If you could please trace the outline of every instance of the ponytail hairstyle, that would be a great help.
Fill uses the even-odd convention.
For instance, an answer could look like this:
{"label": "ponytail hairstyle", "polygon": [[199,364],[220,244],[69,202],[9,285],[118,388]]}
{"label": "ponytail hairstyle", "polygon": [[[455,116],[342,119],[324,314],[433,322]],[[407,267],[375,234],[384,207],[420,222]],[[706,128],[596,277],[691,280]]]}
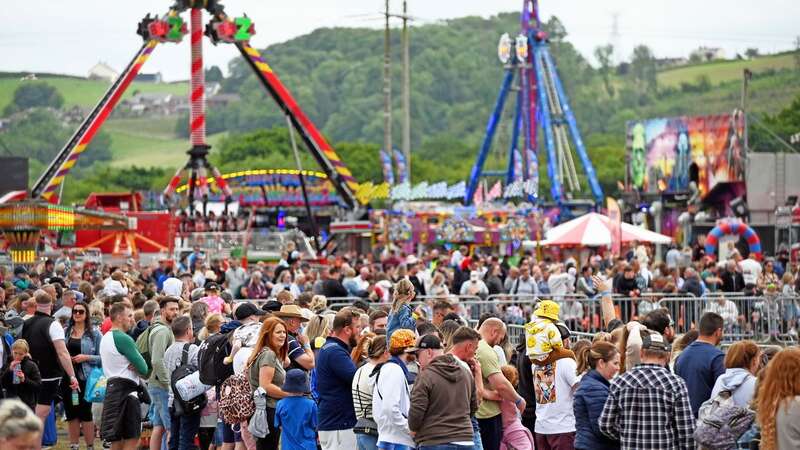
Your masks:
{"label": "ponytail hairstyle", "polygon": [[363,334],[359,339],[358,344],[351,350],[351,358],[356,367],[360,366],[362,361],[368,357],[369,353],[369,348],[373,339],[376,335],[372,332]]}
{"label": "ponytail hairstyle", "polygon": [[597,368],[597,363],[601,360],[607,362],[611,361],[616,355],[620,353],[617,347],[612,343],[604,341],[600,341],[592,344],[591,347],[586,349],[579,361],[579,368],[581,364],[588,368],[593,370]]}
{"label": "ponytail hairstyle", "polygon": [[582,339],[572,345],[572,350],[575,355],[577,363],[576,374],[579,375],[588,372],[589,368],[587,362],[586,364],[587,359],[586,355],[589,351],[592,345],[592,342],[586,339]]}
{"label": "ponytail hairstyle", "polygon": [[401,306],[409,302],[413,299],[415,292],[415,288],[409,279],[403,278],[394,285],[393,297],[393,301],[391,309],[391,313],[397,313]]}

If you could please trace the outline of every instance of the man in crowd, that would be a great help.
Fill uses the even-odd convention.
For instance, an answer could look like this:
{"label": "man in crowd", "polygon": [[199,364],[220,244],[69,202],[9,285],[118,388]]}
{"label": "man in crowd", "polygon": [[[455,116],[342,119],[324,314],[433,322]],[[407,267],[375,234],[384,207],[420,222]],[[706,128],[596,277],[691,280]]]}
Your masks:
{"label": "man in crowd", "polygon": [[[521,412],[526,408],[525,400],[517,394],[512,385],[501,372],[499,358],[493,347],[503,341],[506,333],[506,326],[499,318],[489,318],[483,322],[479,330],[481,337],[477,350],[476,355],[482,369],[483,386],[490,386],[502,399],[513,402]],[[476,414],[478,420],[483,448],[487,450],[499,450],[502,438],[502,418],[500,412],[500,402],[483,398]]]}
{"label": "man in crowd", "polygon": [[744,290],[745,284],[743,276],[741,272],[737,268],[736,262],[733,260],[726,261],[726,270],[721,274],[722,286],[722,292],[740,292]]}
{"label": "man in crowd", "polygon": [[431,321],[435,326],[440,327],[444,321],[444,317],[449,313],[454,312],[454,308],[452,304],[448,301],[444,299],[437,300],[433,305],[433,313]]}
{"label": "man in crowd", "polygon": [[142,311],[145,317],[136,323],[136,325],[131,329],[129,333],[134,340],[135,340],[152,324],[155,313],[159,308],[158,302],[155,300],[148,300],[143,304]]}
{"label": "man in crowd", "polygon": [[319,351],[316,363],[317,391],[319,396],[318,420],[319,440],[323,450],[356,449],[356,437],[353,431],[356,422],[352,396],[352,380],[357,368],[350,357],[350,350],[357,345],[357,339],[361,332],[360,315],[351,309],[345,307],[335,315],[331,333],[327,338],[324,345]]}
{"label": "man in crowd", "polygon": [[35,301],[36,309],[33,316],[24,321],[20,337],[26,340],[29,344],[31,357],[38,365],[41,376],[41,386],[38,393],[35,413],[43,422],[49,414],[53,403],[59,395],[61,381],[66,372],[69,379],[69,387],[74,391],[79,389],[79,383],[66,345],[64,330],[60,324],[50,316],[52,308],[53,299],[47,292],[39,290],[34,293],[34,298],[28,301]]}
{"label": "man in crowd", "polygon": [[718,377],[725,372],[724,360],[726,355],[717,347],[722,339],[724,323],[723,318],[718,314],[709,311],[701,317],[699,324],[699,337],[682,351],[675,363],[675,373],[684,380],[688,389],[692,413],[696,418],[701,404],[710,398],[711,392]]}
{"label": "man in crowd", "polygon": [[[458,364],[470,374],[470,379],[475,383],[477,400],[479,404],[484,394],[484,389],[482,371],[480,364],[476,357],[476,352],[480,342],[481,336],[477,331],[468,326],[462,326],[453,333],[451,340],[451,347],[448,354],[453,356]],[[483,448],[478,422],[475,416],[477,409],[471,410],[470,417],[473,433],[473,444],[476,449]]]}
{"label": "man in crowd", "polygon": [[[163,358],[166,370],[171,374],[181,365],[184,349],[188,352],[187,363],[196,367],[198,366],[198,346],[194,344],[195,340],[190,316],[179,316],[172,321],[171,330],[174,337],[174,343],[167,348]],[[194,442],[194,437],[199,431],[201,415],[201,411],[189,412],[179,410],[178,401],[174,398],[179,394],[170,388],[170,398],[171,424],[169,449],[192,450]]]}
{"label": "man in crowd", "polygon": [[139,391],[139,378],[148,376],[148,366],[138,351],[132,338],[127,334],[133,324],[133,311],[126,302],[119,302],[112,305],[109,312],[113,327],[103,337],[100,344],[100,353],[103,370],[108,381],[103,406],[100,435],[102,439],[110,443],[112,450],[133,450],[137,448],[141,431],[141,417],[139,396],[135,394]]}
{"label": "man in crowd", "polygon": [[233,258],[230,262],[230,266],[225,273],[225,280],[230,291],[234,298],[240,298],[239,292],[241,287],[245,285],[248,279],[247,273],[241,266],[239,259]]}
{"label": "man in crowd", "polygon": [[720,295],[710,300],[705,312],[713,312],[720,315],[723,318],[724,328],[726,332],[733,332],[734,328],[741,319],[742,321],[744,317],[740,317],[737,305],[732,301],[728,299],[723,295]]}
{"label": "man in crowd", "polygon": [[411,395],[411,404],[408,416],[409,429],[414,433],[414,440],[420,448],[448,445],[455,450],[473,447],[473,436],[470,416],[478,409],[478,398],[474,380],[469,371],[460,365],[458,360],[451,354],[443,355],[441,341],[434,335],[421,337],[413,350],[416,354],[422,370],[416,380]]}
{"label": "man in crowd", "polygon": [[329,298],[337,298],[348,297],[348,291],[343,285],[340,279],[340,268],[333,266],[328,269],[328,277],[322,281],[321,290],[321,294]]}
{"label": "man in crowd", "polygon": [[300,333],[301,324],[309,321],[303,315],[299,306],[292,304],[286,304],[281,306],[280,310],[272,315],[280,318],[285,322],[287,330],[288,350],[288,356],[290,360],[290,364],[289,368],[299,368],[308,371],[314,368],[314,354],[309,343],[308,338],[305,334]]}
{"label": "man in crowd", "polygon": [[694,423],[687,388],[683,380],[669,371],[666,367],[670,358],[670,346],[658,332],[643,330],[641,334],[642,344],[640,364],[611,381],[608,398],[599,420],[599,430],[612,439],[621,441],[622,448],[635,449],[671,449],[690,450],[696,448],[693,437]]}
{"label": "man in crowd", "polygon": [[385,310],[378,309],[369,314],[369,323],[370,331],[374,333],[381,331],[385,332],[388,321],[388,314]]}
{"label": "man in crowd", "polygon": [[169,408],[169,386],[171,373],[165,365],[164,356],[167,349],[174,341],[174,337],[170,327],[179,312],[179,299],[175,297],[161,297],[159,300],[160,316],[150,328],[146,336],[151,359],[152,371],[148,380],[148,390],[152,403],[151,408],[153,429],[150,441],[150,450],[160,450],[162,446],[162,437],[167,436],[171,427]]}
{"label": "man in crowd", "polygon": [[522,266],[519,270],[520,275],[510,286],[509,293],[513,295],[538,295],[539,291],[536,280],[531,277],[530,268],[527,266]]}

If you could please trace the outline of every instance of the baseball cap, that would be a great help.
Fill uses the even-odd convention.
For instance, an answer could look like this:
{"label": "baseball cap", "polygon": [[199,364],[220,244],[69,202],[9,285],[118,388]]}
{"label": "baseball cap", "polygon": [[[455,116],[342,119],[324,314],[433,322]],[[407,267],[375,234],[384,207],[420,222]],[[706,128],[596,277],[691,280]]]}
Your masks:
{"label": "baseball cap", "polygon": [[235,309],[234,314],[234,318],[240,321],[254,315],[258,316],[262,316],[266,314],[266,312],[260,309],[251,303],[242,303]]}
{"label": "baseball cap", "polygon": [[404,351],[407,353],[412,353],[416,352],[420,350],[429,349],[443,349],[441,341],[438,336],[431,334],[420,337],[417,341],[416,346],[408,348]]}
{"label": "baseball cap", "polygon": [[658,350],[668,352],[670,351],[670,346],[661,334],[655,331],[649,330],[642,330],[641,334],[642,336],[642,348],[647,349]]}
{"label": "baseball cap", "polygon": [[558,330],[559,330],[561,339],[564,340],[570,338],[571,334],[570,330],[569,329],[566,324],[562,322],[559,322],[555,324]]}
{"label": "baseball cap", "polygon": [[209,283],[207,283],[205,287],[205,290],[210,290],[219,291],[219,286],[217,283],[211,282]]}

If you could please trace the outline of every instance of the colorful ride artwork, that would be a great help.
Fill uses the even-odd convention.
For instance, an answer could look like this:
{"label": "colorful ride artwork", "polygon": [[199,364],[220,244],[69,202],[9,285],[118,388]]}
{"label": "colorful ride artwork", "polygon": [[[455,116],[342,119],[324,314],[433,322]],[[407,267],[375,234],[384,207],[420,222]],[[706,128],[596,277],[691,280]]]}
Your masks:
{"label": "colorful ride artwork", "polygon": [[745,239],[749,247],[750,257],[757,260],[761,260],[763,256],[760,239],[754,230],[746,224],[738,220],[732,219],[726,219],[719,222],[718,225],[711,230],[706,237],[705,248],[706,255],[714,256],[721,238],[726,235],[737,235]]}

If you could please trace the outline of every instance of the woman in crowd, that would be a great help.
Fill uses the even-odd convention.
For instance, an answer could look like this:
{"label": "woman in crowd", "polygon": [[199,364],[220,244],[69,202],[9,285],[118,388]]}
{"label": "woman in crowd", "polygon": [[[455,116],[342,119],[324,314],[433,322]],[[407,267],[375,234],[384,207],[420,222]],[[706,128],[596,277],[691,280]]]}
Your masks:
{"label": "woman in crowd", "polygon": [[29,352],[29,345],[25,339],[19,339],[11,345],[12,359],[5,370],[2,375],[2,386],[5,392],[7,398],[18,398],[34,411],[35,409],[38,390],[41,385],[41,377],[38,366],[31,358]]}
{"label": "woman in crowd", "polygon": [[72,308],[71,317],[65,331],[66,345],[72,360],[75,374],[79,382],[79,391],[75,392],[70,390],[68,380],[62,380],[62,395],[68,429],[70,448],[74,450],[78,450],[81,431],[88,447],[93,444],[95,433],[92,412],[92,403],[85,401],[86,383],[92,368],[100,366],[100,344],[102,337],[97,328],[93,326],[89,317],[89,307],[84,301],[78,301]]}
{"label": "woman in crowd", "polygon": [[274,285],[271,292],[271,296],[273,297],[277,296],[279,292],[284,291],[288,291],[292,294],[293,298],[297,298],[300,293],[298,286],[293,282],[293,278],[291,270],[285,270],[280,273],[278,282]]}
{"label": "woman in crowd", "polygon": [[445,297],[449,296],[449,290],[446,283],[445,275],[441,271],[436,271],[434,275],[433,275],[431,287],[429,291],[430,295],[434,297]]}
{"label": "woman in crowd", "polygon": [[800,348],[786,348],[776,354],[767,366],[762,385],[759,387],[757,420],[761,428],[761,450],[792,450],[800,448],[800,376]]}
{"label": "woman in crowd", "polygon": [[254,271],[251,276],[250,281],[247,285],[246,290],[246,297],[252,299],[266,299],[270,295],[266,285],[263,281],[261,271]]}
{"label": "woman in crowd", "polygon": [[386,340],[381,335],[374,335],[368,338],[367,353],[368,360],[355,373],[352,384],[352,394],[356,417],[358,421],[354,430],[357,436],[358,450],[377,450],[377,427],[372,414],[372,399],[375,378],[370,376],[377,365],[385,362],[390,358],[386,348]]}
{"label": "woman in crowd", "polygon": [[287,331],[285,323],[277,317],[270,317],[263,322],[254,348],[248,362],[249,369],[248,376],[252,390],[262,388],[266,393],[266,407],[269,432],[264,438],[256,438],[257,450],[278,450],[281,430],[275,427],[275,409],[278,401],[288,395],[281,389],[285,380],[284,362],[286,361],[288,352]]}
{"label": "woman in crowd", "polygon": [[608,342],[602,342],[593,343],[590,348],[582,353],[585,365],[590,369],[582,378],[574,397],[573,407],[576,423],[575,449],[582,450],[589,450],[620,449],[620,442],[613,441],[600,432],[598,421],[609,393],[610,380],[620,371],[620,354],[616,346]]}
{"label": "woman in crowd", "polygon": [[761,367],[761,351],[754,341],[745,340],[733,344],[727,351],[725,358],[726,371],[717,379],[711,394],[711,398],[716,397],[720,392],[725,391],[731,392],[734,403],[738,406],[746,407],[754,396],[757,374]]}
{"label": "woman in crowd", "polygon": [[38,449],[41,445],[42,423],[33,412],[32,410],[19,400],[13,399],[8,399],[0,402],[0,447],[4,450],[27,450]]}

